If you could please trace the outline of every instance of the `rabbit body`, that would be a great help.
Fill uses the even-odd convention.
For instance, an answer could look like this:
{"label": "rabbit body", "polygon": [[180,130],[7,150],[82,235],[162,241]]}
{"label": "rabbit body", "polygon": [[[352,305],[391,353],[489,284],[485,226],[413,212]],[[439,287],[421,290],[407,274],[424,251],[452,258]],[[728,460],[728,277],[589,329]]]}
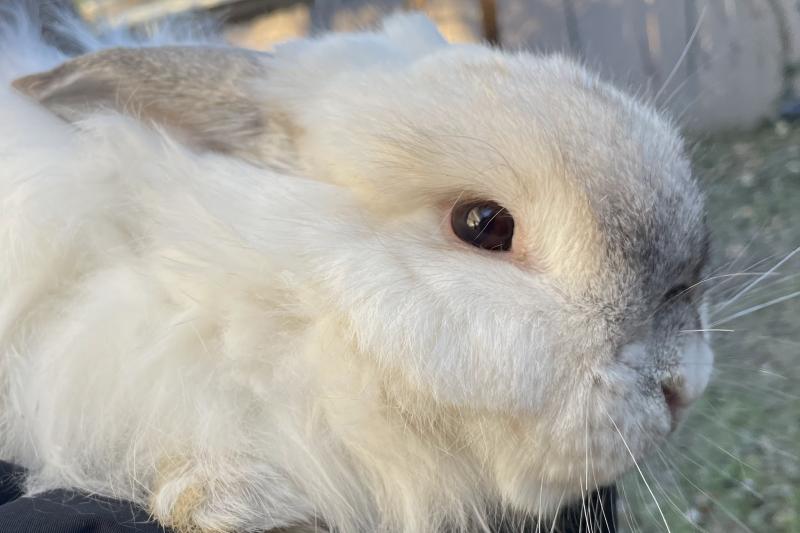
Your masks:
{"label": "rabbit body", "polygon": [[[146,47],[130,41],[101,42],[73,31],[93,53],[71,60],[41,41],[37,27],[19,15],[3,28],[0,51],[0,456],[28,467],[28,493],[66,487],[134,500],[178,530],[249,531],[315,526],[343,531],[400,531],[481,530],[497,510],[545,515],[587,491],[615,479],[668,435],[680,411],[702,392],[712,368],[709,348],[703,330],[702,295],[678,290],[700,281],[707,245],[702,201],[674,127],[656,112],[562,57],[503,52],[476,45],[448,46],[422,16],[394,16],[380,31],[296,41],[260,56],[222,48]],[[464,244],[450,230],[450,209],[463,198],[489,198],[508,208],[516,223],[511,251],[495,253]],[[155,54],[152,62],[129,61],[126,49]]]}

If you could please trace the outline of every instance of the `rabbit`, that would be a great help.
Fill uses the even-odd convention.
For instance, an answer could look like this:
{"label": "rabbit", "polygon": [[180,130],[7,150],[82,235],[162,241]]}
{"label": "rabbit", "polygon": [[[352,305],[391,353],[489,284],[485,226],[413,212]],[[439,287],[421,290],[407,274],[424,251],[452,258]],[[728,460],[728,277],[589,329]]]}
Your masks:
{"label": "rabbit", "polygon": [[119,34],[103,40],[72,24],[68,36],[86,52],[70,58],[45,42],[34,17],[18,8],[5,17],[0,50],[0,457],[27,467],[26,493],[66,488],[131,500],[177,531],[265,531],[420,532],[485,530],[496,512],[545,517],[599,485],[613,483],[666,439],[707,385],[713,364],[702,286],[710,245],[704,202],[676,126],[649,103],[619,90],[567,56],[505,51],[480,44],[449,45],[422,14],[392,14],[378,30],[285,42],[269,53],[239,50],[212,39],[186,42],[172,34],[144,41]]}

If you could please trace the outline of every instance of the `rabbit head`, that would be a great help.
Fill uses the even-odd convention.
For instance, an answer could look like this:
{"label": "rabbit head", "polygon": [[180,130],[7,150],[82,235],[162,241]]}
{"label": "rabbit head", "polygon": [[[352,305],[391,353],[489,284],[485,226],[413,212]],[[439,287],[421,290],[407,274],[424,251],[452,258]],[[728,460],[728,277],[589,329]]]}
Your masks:
{"label": "rabbit head", "polygon": [[[53,70],[16,80],[16,88],[75,124],[102,108],[117,110],[167,129],[196,152],[212,152],[251,163],[236,170],[267,190],[274,171],[323,184],[324,194],[279,202],[267,194],[230,196],[225,218],[249,238],[249,248],[266,257],[295,257],[290,278],[303,280],[292,298],[313,301],[291,326],[316,340],[292,361],[328,384],[351,372],[363,380],[336,390],[359,401],[347,408],[367,412],[368,424],[342,410],[329,436],[356,458],[377,423],[401,429],[379,442],[393,453],[364,452],[360,464],[383,461],[383,490],[391,492],[391,477],[418,459],[434,469],[426,478],[463,478],[487,496],[530,512],[546,512],[591,486],[611,482],[660,443],[706,386],[712,367],[701,286],[709,245],[703,201],[676,129],[650,106],[618,90],[566,57],[507,52],[477,45],[448,46],[422,16],[389,18],[381,32],[303,40],[278,47],[272,55],[217,48],[148,48],[107,50],[74,59]],[[278,250],[268,236],[289,232]],[[336,524],[320,502],[310,506]],[[444,449],[447,459],[422,461]],[[380,392],[362,397],[365,382]],[[245,212],[283,216],[243,218]],[[286,301],[280,312],[293,313]]]}
{"label": "rabbit head", "polygon": [[[675,128],[648,106],[615,89],[567,58],[497,51],[480,46],[445,46],[412,25],[414,18],[388,21],[385,33],[402,51],[372,59],[374,47],[354,42],[349,53],[325,41],[288,46],[276,53],[275,66],[292,82],[265,87],[270,100],[289,112],[300,132],[294,146],[309,175],[353,190],[382,247],[354,263],[355,273],[336,296],[362,351],[401,378],[416,399],[425,413],[433,404],[455,410],[472,435],[490,433],[494,444],[481,452],[514,494],[538,495],[540,480],[575,488],[588,469],[599,483],[611,481],[666,436],[707,384],[712,364],[700,287],[709,247],[703,202]],[[406,43],[428,43],[424,51],[401,48]]]}

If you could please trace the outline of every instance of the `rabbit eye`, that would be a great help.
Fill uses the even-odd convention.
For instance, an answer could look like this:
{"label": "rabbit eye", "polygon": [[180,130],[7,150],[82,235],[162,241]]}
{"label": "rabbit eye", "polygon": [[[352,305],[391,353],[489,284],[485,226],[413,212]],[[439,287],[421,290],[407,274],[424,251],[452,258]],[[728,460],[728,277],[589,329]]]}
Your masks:
{"label": "rabbit eye", "polygon": [[511,243],[514,230],[514,220],[510,213],[503,207],[494,202],[488,201],[477,201],[457,205],[452,209],[451,222],[452,228],[456,236],[463,241],[479,248],[494,251],[508,251],[511,247]]}

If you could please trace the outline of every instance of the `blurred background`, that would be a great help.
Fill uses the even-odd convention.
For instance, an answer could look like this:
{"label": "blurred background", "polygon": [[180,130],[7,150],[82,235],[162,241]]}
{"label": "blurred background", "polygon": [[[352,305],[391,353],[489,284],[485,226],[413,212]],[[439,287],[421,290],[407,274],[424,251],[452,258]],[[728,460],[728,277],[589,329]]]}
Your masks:
{"label": "blurred background", "polygon": [[488,40],[508,48],[522,48],[546,51],[563,51],[579,57],[617,83],[657,99],[659,103],[666,106],[689,127],[702,131],[753,127],[785,105],[785,113],[798,91],[797,75],[800,64],[800,11],[795,0],[319,0],[74,0],[78,12],[88,20],[114,26],[145,26],[165,16],[190,12],[210,12],[228,22],[228,38],[239,45],[265,49],[279,41],[326,31],[345,31],[375,26],[383,15],[397,10],[416,9],[427,12],[451,41],[462,42]]}
{"label": "blurred background", "polygon": [[620,520],[623,531],[800,533],[800,250],[800,2],[792,0],[168,0],[76,0],[68,5],[99,29],[124,26],[143,29],[165,17],[190,13],[207,14],[220,22],[228,40],[242,46],[266,49],[281,41],[331,30],[342,31],[374,27],[385,13],[413,9],[427,12],[448,39],[457,42],[485,41],[504,48],[566,53],[582,59],[615,83],[645,97],[674,117],[686,133],[697,173],[708,192],[716,267],[707,282],[712,299],[711,316],[717,360],[715,380],[683,428],[660,452],[621,484]]}

